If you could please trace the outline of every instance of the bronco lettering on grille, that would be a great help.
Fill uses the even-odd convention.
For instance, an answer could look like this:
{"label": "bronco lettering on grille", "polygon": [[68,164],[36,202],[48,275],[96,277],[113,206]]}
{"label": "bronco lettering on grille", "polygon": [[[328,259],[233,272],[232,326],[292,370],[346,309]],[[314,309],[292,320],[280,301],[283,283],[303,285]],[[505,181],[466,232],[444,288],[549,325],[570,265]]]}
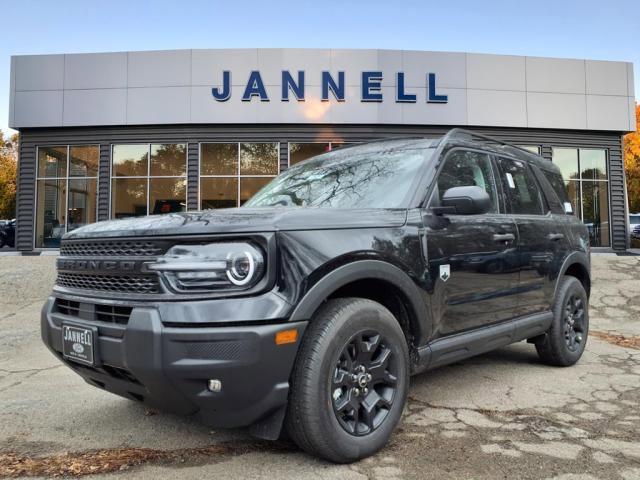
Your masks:
{"label": "bronco lettering on grille", "polygon": [[112,271],[131,272],[139,269],[139,262],[131,261],[101,260],[79,260],[59,258],[57,262],[57,268],[60,270],[85,271]]}

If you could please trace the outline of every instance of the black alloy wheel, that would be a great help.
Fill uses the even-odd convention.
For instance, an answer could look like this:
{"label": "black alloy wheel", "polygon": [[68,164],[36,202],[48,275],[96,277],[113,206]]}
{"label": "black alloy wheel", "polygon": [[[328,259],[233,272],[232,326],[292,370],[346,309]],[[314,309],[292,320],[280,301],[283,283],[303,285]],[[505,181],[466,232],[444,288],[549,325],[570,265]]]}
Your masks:
{"label": "black alloy wheel", "polygon": [[398,368],[392,350],[386,345],[385,340],[380,333],[374,330],[366,330],[351,337],[340,353],[330,387],[334,412],[342,428],[350,434],[358,436],[369,434],[378,428],[386,418],[393,404],[396,395]]}
{"label": "black alloy wheel", "polygon": [[574,294],[567,299],[564,314],[564,332],[566,345],[570,351],[575,352],[583,341],[584,339],[584,328],[583,324],[585,317],[585,312],[583,300],[578,295]]}

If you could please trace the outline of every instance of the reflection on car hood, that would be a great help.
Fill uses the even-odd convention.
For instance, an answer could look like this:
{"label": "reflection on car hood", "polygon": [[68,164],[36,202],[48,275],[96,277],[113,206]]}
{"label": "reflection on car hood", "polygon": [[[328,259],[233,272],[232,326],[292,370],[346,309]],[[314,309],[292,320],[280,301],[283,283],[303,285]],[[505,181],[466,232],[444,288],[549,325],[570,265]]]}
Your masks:
{"label": "reflection on car hood", "polygon": [[105,221],[84,226],[66,234],[63,239],[147,236],[153,236],[231,233],[266,232],[294,230],[343,229],[356,228],[397,227],[404,225],[406,218],[406,209],[340,209],[318,208],[277,208],[238,208],[179,213]]}

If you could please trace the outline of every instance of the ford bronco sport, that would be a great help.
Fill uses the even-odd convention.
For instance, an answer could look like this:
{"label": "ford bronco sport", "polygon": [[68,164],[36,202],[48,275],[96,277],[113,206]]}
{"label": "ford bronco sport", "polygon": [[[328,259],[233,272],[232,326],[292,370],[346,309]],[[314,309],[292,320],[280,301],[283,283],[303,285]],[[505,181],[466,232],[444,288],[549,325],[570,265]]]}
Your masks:
{"label": "ford bronco sport", "polygon": [[172,214],[95,223],[66,234],[61,245],[56,284],[42,312],[42,338],[51,351],[89,384],[166,411],[198,416],[201,421],[216,427],[247,427],[260,438],[277,439],[284,430],[303,450],[335,462],[351,462],[372,454],[384,446],[402,415],[411,375],[523,340],[533,343],[543,363],[569,367],[581,357],[587,340],[590,257],[587,228],[571,212],[559,169],[547,160],[516,147],[464,130],[453,130],[439,139],[394,139],[348,147],[323,154],[292,167],[272,181],[241,208]]}

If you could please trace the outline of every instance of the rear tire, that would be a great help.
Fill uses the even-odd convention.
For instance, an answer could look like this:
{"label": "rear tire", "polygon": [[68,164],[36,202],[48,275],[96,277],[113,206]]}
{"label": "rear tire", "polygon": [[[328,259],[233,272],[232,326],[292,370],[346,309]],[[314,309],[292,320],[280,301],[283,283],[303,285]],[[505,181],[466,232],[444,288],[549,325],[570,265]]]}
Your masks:
{"label": "rear tire", "polygon": [[588,304],[588,298],[583,285],[577,278],[570,276],[564,276],[559,286],[553,308],[553,320],[549,329],[543,337],[535,346],[541,360],[547,364],[557,366],[570,366],[576,363],[583,354],[587,341],[589,325]]}
{"label": "rear tire", "polygon": [[374,454],[386,444],[400,418],[405,405],[409,382],[409,358],[407,340],[398,322],[385,307],[371,300],[356,298],[342,298],[329,301],[315,313],[303,338],[292,375],[285,427],[296,444],[306,452],[336,463],[349,463]]}

